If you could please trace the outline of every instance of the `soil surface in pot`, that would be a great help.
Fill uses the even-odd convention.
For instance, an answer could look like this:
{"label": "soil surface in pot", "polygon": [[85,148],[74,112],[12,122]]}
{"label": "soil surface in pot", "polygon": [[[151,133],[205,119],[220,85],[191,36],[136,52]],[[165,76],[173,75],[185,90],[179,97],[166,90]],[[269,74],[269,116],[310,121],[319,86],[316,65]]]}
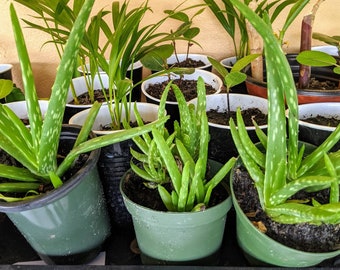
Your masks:
{"label": "soil surface in pot", "polygon": [[[255,108],[250,108],[248,109],[242,110],[241,112],[244,122],[246,126],[254,126],[253,122],[251,121],[255,120],[255,122],[259,125],[263,125],[267,124],[267,115],[261,112],[259,109]],[[231,111],[228,113],[227,111],[221,112],[217,110],[209,110],[211,111],[207,111],[208,121],[212,123],[229,126],[229,119],[232,118],[235,122],[236,124],[236,111]]]}
{"label": "soil surface in pot", "polygon": [[[75,103],[75,100],[70,101],[69,104],[71,104],[76,105],[74,104],[81,105],[90,105],[94,103],[92,102],[91,101],[90,96],[88,92],[86,92],[82,94],[78,96],[77,95],[78,103]],[[101,89],[97,89],[95,90],[94,91],[94,100],[99,102],[100,103],[106,102],[106,100],[102,90]],[[107,96],[108,98],[109,93],[108,89],[105,90]]]}
{"label": "soil surface in pot", "polygon": [[[185,97],[186,101],[188,101],[197,97],[197,80],[184,80],[177,79],[173,80],[174,85],[175,84],[180,88],[182,92]],[[169,81],[165,81],[161,83],[150,84],[146,90],[147,93],[154,97],[158,99],[161,99],[161,97],[166,86],[168,85]],[[205,83],[206,91],[207,94],[213,94],[217,91],[212,86],[212,85]],[[174,93],[171,88],[169,92],[168,91],[167,101],[172,101],[176,102],[176,98]]]}
{"label": "soil surface in pot", "polygon": [[[328,80],[322,81],[315,79],[317,78],[311,77],[307,88],[306,90],[308,91],[308,89],[313,90],[321,89],[322,90],[334,90],[338,89],[339,85],[337,84],[333,81]],[[297,85],[298,87],[298,84]]]}
{"label": "soil surface in pot", "polygon": [[[138,204],[149,208],[154,210],[161,211],[167,211],[161,199],[157,188],[150,188],[145,185],[146,181],[135,174],[131,170],[125,175],[127,176],[124,182],[122,187],[125,194],[134,202]],[[216,187],[212,190],[211,198],[209,203],[209,207],[211,207],[218,204],[227,198],[229,195],[226,188],[221,184]],[[172,190],[172,184],[163,185],[168,191]],[[207,179],[211,178],[208,170],[207,175]]]}
{"label": "soil surface in pot", "polygon": [[337,127],[340,123],[340,119],[336,119],[335,117],[326,117],[319,115],[315,116],[317,117],[311,117],[304,119],[302,119],[302,121],[318,125],[326,126],[331,127]]}
{"label": "soil surface in pot", "polygon": [[[73,165],[71,167],[61,178],[62,181],[65,182],[69,179],[76,173],[80,170],[88,158],[90,156],[87,154],[81,154],[75,161]],[[4,151],[0,149],[0,164],[10,165],[11,166],[22,167],[22,165],[16,160],[11,156]],[[69,151],[64,151],[63,147],[60,147],[58,151],[58,156],[57,161],[59,165]],[[44,193],[53,190],[53,188],[52,184],[44,184],[46,185],[41,185],[38,192],[40,193]],[[21,198],[28,194],[15,193],[17,194],[3,192],[2,194],[5,196],[10,196],[17,197]],[[0,183],[6,183],[12,180],[0,177]]]}
{"label": "soil surface in pot", "polygon": [[202,67],[206,65],[203,61],[199,60],[195,60],[189,57],[189,58],[183,61],[178,62],[171,64],[172,67],[176,67],[193,68],[197,68]]}
{"label": "soil surface in pot", "polygon": [[[268,236],[285,245],[300,250],[310,252],[327,252],[336,250],[340,248],[340,224],[334,225],[325,224],[317,225],[313,225],[305,223],[299,224],[283,224],[275,222],[266,215],[261,207],[256,189],[253,182],[248,173],[242,166],[236,169],[233,179],[233,186],[235,195],[240,206],[243,211],[254,225],[261,231],[267,234]],[[322,192],[314,193],[299,192],[293,199],[315,199],[321,203],[326,203],[329,196],[329,190],[323,190]]]}

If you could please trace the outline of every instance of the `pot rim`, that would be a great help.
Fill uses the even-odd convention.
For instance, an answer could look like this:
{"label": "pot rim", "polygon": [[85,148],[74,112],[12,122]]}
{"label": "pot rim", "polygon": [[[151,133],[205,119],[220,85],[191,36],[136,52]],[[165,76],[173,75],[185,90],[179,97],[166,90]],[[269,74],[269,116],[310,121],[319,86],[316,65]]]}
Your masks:
{"label": "pot rim", "polygon": [[[237,97],[249,99],[252,99],[261,103],[267,103],[268,101],[267,99],[260,97],[252,95],[245,94],[231,93],[230,92],[230,97]],[[225,97],[225,100],[227,95],[228,94],[223,93],[219,93],[217,94],[211,95],[207,95],[206,100],[208,104],[209,100],[210,99],[214,99],[221,100],[221,96]],[[230,125],[215,124],[217,123],[208,122],[208,126],[215,127],[221,129],[230,129]],[[248,126],[247,125],[246,130],[256,130],[255,126]],[[197,98],[196,98],[189,101],[187,102],[190,103],[196,104],[197,100]],[[259,125],[259,128],[263,129],[267,128],[267,124],[263,125]],[[251,108],[251,106],[246,106],[250,104],[249,103],[248,101],[246,104],[245,102],[246,108]],[[267,114],[269,110],[261,110],[262,112]],[[220,106],[217,106],[216,109],[221,108]],[[255,107],[257,106],[252,106]],[[210,107],[209,110],[211,109]]]}
{"label": "pot rim", "polygon": [[[142,211],[147,212],[155,216],[160,216],[165,214],[173,217],[174,218],[181,218],[181,216],[190,214],[191,215],[199,216],[200,215],[204,215],[205,212],[210,211],[218,211],[220,207],[225,207],[227,213],[231,208],[232,206],[232,201],[231,194],[228,194],[228,197],[224,200],[222,201],[218,204],[211,207],[209,207],[205,210],[203,211],[191,212],[176,212],[164,211],[154,210],[150,208],[141,205],[133,201],[124,193],[123,188],[123,183],[127,174],[131,172],[130,168],[123,176],[120,181],[119,188],[124,200],[128,201],[133,206],[138,208]],[[208,161],[211,162],[218,163],[218,162],[211,160]]]}
{"label": "pot rim", "polygon": [[[206,65],[198,67],[196,68],[198,69],[204,69],[212,66],[208,59],[208,56],[204,54],[193,53],[189,53],[188,56],[188,58],[190,58],[194,60],[201,60]],[[171,65],[176,63],[171,60],[174,60],[175,56],[175,54],[173,54],[167,59],[167,63]],[[180,61],[181,61],[188,55],[185,53],[178,53],[177,55]]]}
{"label": "pot rim", "polygon": [[[193,74],[184,74],[184,78],[190,76],[195,76],[195,74],[197,74],[197,78],[202,75],[205,76],[211,76],[216,82],[216,86],[218,86],[218,89],[215,89],[216,91],[213,95],[220,93],[222,90],[223,83],[220,77],[213,73],[209,71],[198,69],[197,68]],[[152,82],[153,83],[157,83],[156,79],[159,79],[158,83],[159,82],[167,81],[169,76],[163,75],[155,77],[146,80],[142,82],[141,89],[143,93],[146,97],[159,103],[160,101],[161,100],[151,95],[146,91],[148,83]],[[173,101],[166,101],[166,104],[177,105],[178,103],[179,102]],[[178,75],[174,75],[176,79],[177,78],[179,77]]]}
{"label": "pot rim", "polygon": [[0,74],[4,73],[11,70],[13,67],[13,65],[11,64],[0,64]]}
{"label": "pot rim", "polygon": [[[69,124],[74,125],[81,125],[84,123],[78,123],[77,118],[87,116],[90,110],[90,108],[81,111],[73,115],[69,120]],[[146,107],[150,108],[156,112],[155,115],[158,116],[158,110],[159,106],[155,104],[144,102],[136,102],[132,104],[130,113],[133,114],[133,107],[135,103],[137,104],[137,108]],[[93,132],[98,135],[103,135],[112,133],[117,132],[119,132],[119,130],[112,130],[112,131],[92,129]],[[108,110],[108,105],[106,103],[101,106],[101,107],[96,118],[97,119],[99,114],[104,110]],[[143,118],[142,112],[140,110],[139,112]],[[105,125],[104,123],[100,123],[100,124]],[[150,113],[150,110],[147,112]],[[114,108],[114,103],[113,106]],[[109,113],[108,111],[106,112]],[[96,119],[95,122],[97,121]]]}
{"label": "pot rim", "polygon": [[[333,117],[337,119],[339,119],[340,117],[339,112],[340,114],[339,108],[340,110],[340,102],[318,102],[316,103],[310,103],[302,104],[298,105],[299,114],[299,118],[298,122],[300,126],[301,125],[315,129],[323,130],[333,132],[336,128],[337,127],[332,127],[315,124],[303,120],[307,118],[319,115],[326,117]],[[331,113],[329,113],[329,111],[324,110],[325,107],[329,107],[333,108]],[[289,111],[287,108],[286,113],[286,117],[290,116],[289,115]],[[306,109],[302,116],[301,114],[301,108],[302,110]],[[313,111],[317,108],[317,112]]]}

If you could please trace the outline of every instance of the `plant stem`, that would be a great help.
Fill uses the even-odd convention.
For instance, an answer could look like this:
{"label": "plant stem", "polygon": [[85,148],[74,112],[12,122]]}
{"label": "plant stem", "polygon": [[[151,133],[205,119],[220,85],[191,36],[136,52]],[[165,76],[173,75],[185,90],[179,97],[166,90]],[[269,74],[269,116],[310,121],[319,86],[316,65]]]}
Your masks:
{"label": "plant stem", "polygon": [[[302,22],[301,29],[301,31],[300,52],[308,50],[311,50],[312,38],[312,32],[315,15],[317,11],[321,4],[324,0],[318,0],[312,9],[312,12],[304,17]],[[299,74],[299,79],[298,86],[300,89],[304,89],[308,88],[310,77],[311,71],[311,67],[309,66],[304,65],[300,65]]]}
{"label": "plant stem", "polygon": [[[246,23],[246,29],[247,27],[249,49],[251,54],[262,54],[263,50],[263,41],[261,37],[253,26],[247,20]],[[251,73],[253,78],[260,81],[263,81],[263,57],[259,57],[257,58],[251,62]],[[249,3],[249,7],[253,10],[256,10],[257,6],[256,0],[255,2],[254,0]]]}

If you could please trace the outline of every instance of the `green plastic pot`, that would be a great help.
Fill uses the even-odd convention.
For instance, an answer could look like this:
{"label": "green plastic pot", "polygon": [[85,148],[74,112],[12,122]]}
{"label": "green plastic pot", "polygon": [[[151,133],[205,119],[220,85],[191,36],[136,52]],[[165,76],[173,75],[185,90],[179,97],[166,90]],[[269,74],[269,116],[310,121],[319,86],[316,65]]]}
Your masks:
{"label": "green plastic pot", "polygon": [[[128,210],[132,216],[138,246],[141,251],[143,264],[210,264],[217,260],[213,254],[217,254],[222,242],[225,226],[226,216],[232,205],[230,196],[225,200],[219,204],[204,211],[198,212],[176,212],[156,211],[142,206],[130,200],[123,191],[122,187],[125,177],[132,171],[128,171],[122,179],[120,186],[124,201]],[[216,164],[221,164],[214,162]]]}
{"label": "green plastic pot", "polygon": [[236,212],[236,224],[237,240],[239,245],[250,263],[259,264],[266,264],[284,267],[308,267],[316,265],[327,259],[332,258],[340,254],[340,250],[331,252],[318,253],[301,251],[286,246],[272,239],[257,229],[251,222],[241,209],[235,196],[233,186],[233,174],[236,167],[240,165],[240,160],[237,161],[232,171],[230,181],[233,204]]}
{"label": "green plastic pot", "polygon": [[[52,191],[35,199],[13,203],[0,202],[0,212],[5,212],[33,248],[44,261],[49,264],[81,264],[86,263],[95,258],[101,250],[101,246],[110,234],[110,225],[102,188],[98,173],[96,164],[101,150],[95,150],[90,153],[89,157],[82,168],[77,172],[59,188]],[[62,132],[59,147],[67,146],[69,149],[73,144],[79,131],[79,127],[73,126],[64,126]]]}

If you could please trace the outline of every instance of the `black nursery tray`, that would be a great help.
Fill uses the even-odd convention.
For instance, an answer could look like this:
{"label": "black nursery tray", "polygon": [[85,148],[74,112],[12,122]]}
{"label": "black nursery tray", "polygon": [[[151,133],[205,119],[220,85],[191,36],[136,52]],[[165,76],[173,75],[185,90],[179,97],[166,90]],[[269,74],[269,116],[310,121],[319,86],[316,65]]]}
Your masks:
{"label": "black nursery tray", "polygon": [[[132,248],[135,237],[133,227],[116,228],[112,228],[112,236],[107,240],[103,249],[106,255],[105,266],[51,266],[29,265],[12,265],[19,262],[39,261],[41,259],[38,256],[15,227],[5,214],[0,213],[0,269],[55,269],[59,268],[66,269],[148,269],[164,269],[164,266],[151,266],[142,265],[140,255]],[[255,268],[249,265],[238,245],[235,236],[235,213],[232,208],[228,215],[225,231],[226,232],[219,255],[217,264],[214,266],[171,266],[165,267],[171,269],[232,269]],[[340,268],[340,258],[332,260],[326,261],[316,268]],[[262,268],[263,266],[257,266]]]}

